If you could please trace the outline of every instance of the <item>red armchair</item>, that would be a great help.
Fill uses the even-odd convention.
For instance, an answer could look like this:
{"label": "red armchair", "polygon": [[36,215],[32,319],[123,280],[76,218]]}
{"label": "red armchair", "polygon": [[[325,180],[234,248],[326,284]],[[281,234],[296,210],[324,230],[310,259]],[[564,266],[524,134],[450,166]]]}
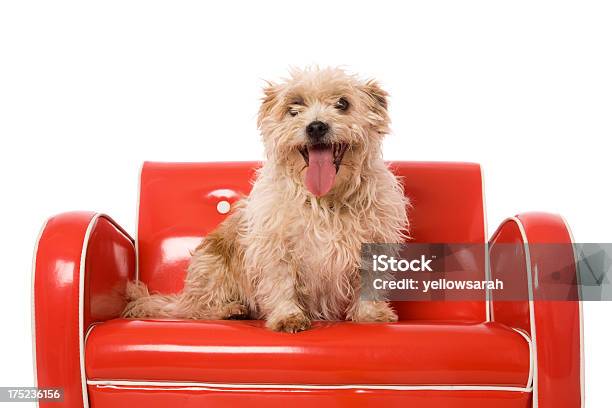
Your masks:
{"label": "red armchair", "polygon": [[[105,215],[90,213],[66,213],[51,218],[41,232],[34,260],[35,373],[38,387],[64,387],[64,407],[263,406],[324,406],[507,407],[574,408],[583,404],[580,302],[548,301],[496,301],[495,297],[462,301],[396,302],[400,322],[391,324],[357,324],[349,322],[319,322],[311,330],[296,334],[270,332],[257,321],[126,320],[117,318],[125,304],[122,293],[128,280],[138,278],[153,290],[168,294],[181,290],[190,250],[225,217],[233,202],[248,191],[257,163],[225,163],[191,164],[146,163],[142,169],[137,242]],[[392,162],[393,170],[404,179],[405,189],[414,206],[410,212],[412,235],[418,243],[487,243],[480,166],[472,164]],[[529,250],[532,243],[572,243],[567,227],[560,217],[546,214],[526,214],[506,220],[493,237],[485,262],[492,277],[522,275],[526,293],[533,294],[533,274],[552,271],[546,260]],[[511,259],[499,256],[497,243],[520,243],[524,251]]]}

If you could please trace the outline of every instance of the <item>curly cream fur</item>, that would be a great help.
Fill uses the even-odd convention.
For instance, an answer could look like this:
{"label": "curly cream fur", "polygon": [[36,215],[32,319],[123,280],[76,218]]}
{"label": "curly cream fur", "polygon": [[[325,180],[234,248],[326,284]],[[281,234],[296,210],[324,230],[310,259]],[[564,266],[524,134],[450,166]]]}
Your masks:
{"label": "curly cream fur", "polygon": [[[400,183],[383,162],[381,148],[382,139],[388,131],[387,94],[373,81],[364,81],[337,68],[292,70],[289,78],[278,84],[268,83],[258,118],[267,158],[257,177],[250,195],[239,203],[228,218],[195,249],[182,293],[174,295],[150,295],[144,285],[135,282],[128,286],[128,296],[131,300],[124,312],[125,317],[165,317],[207,319],[223,319],[235,317],[266,319],[268,327],[275,330],[293,332],[307,329],[312,319],[368,321],[396,321],[397,316],[386,302],[362,301],[358,300],[360,251],[363,242],[392,243],[404,241],[407,231],[406,200]],[[314,197],[304,186],[305,163],[298,150],[306,142],[305,127],[315,119],[330,124],[330,141],[349,145],[332,188],[321,198]],[[351,104],[345,113],[333,106],[341,96]],[[288,115],[289,109],[299,112],[296,116]]]}

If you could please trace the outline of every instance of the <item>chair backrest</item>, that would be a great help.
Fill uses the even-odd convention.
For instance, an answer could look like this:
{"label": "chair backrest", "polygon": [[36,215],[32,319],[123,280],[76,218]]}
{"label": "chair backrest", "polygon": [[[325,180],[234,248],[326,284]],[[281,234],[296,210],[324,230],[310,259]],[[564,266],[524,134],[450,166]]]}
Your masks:
{"label": "chair backrest", "polygon": [[[227,216],[227,211],[236,200],[249,193],[259,162],[192,163],[160,163],[146,162],[143,166],[141,177],[138,229],[138,263],[139,279],[147,284],[150,290],[165,293],[174,293],[181,290],[191,250]],[[390,162],[390,168],[402,179],[406,193],[412,204],[409,214],[413,241],[423,243],[484,243],[486,238],[481,171],[479,165],[466,163],[420,162]],[[485,321],[485,299],[478,301],[395,302],[394,306],[403,320],[450,320]],[[484,279],[483,275],[473,279]]]}

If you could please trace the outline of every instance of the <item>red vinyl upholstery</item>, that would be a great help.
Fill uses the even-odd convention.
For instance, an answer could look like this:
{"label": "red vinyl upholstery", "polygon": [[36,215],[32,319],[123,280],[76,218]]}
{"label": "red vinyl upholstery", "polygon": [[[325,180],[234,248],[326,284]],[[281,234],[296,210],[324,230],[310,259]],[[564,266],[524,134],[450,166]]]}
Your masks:
{"label": "red vinyl upholstery", "polygon": [[263,328],[263,322],[223,321],[217,322],[116,320],[94,327],[87,340],[87,378],[94,380],[118,379],[184,382],[274,384],[332,384],[481,385],[525,387],[529,376],[529,344],[521,335],[506,326],[494,323],[476,324],[411,323],[393,324],[359,324],[344,322],[317,322],[313,329],[294,335],[279,334]]}
{"label": "red vinyl upholstery", "polygon": [[[135,253],[133,240],[108,217],[88,212],[72,212],[51,217],[46,223],[37,244],[34,265],[34,319],[35,376],[39,386],[64,388],[64,405],[68,407],[80,407],[83,403],[83,391],[86,387],[84,374],[81,369],[83,362],[81,353],[87,328],[92,324],[117,317],[125,306],[123,293],[126,281],[135,278]],[[39,405],[54,407],[56,403],[50,402]]]}
{"label": "red vinyl upholstery", "polygon": [[[249,193],[258,163],[191,163],[183,164],[146,162],[142,168],[138,228],[139,278],[153,290],[163,293],[174,293],[182,288],[190,253],[205,235],[216,227],[226,216],[217,210],[217,205],[224,200],[232,204],[241,196]],[[392,169],[402,180],[405,191],[412,204],[409,214],[413,242],[432,243],[484,243],[486,239],[481,172],[479,165],[466,163],[391,162]],[[467,320],[477,322],[486,320],[484,297],[481,302],[412,302],[408,306],[404,301],[395,305],[401,319],[418,320]],[[473,279],[481,279],[484,275],[484,264],[477,272]]]}
{"label": "red vinyl upholstery", "polygon": [[[493,296],[493,320],[512,326],[520,328],[529,333],[535,346],[536,365],[534,382],[535,386],[534,397],[539,403],[539,407],[580,407],[583,400],[582,346],[581,342],[582,328],[581,303],[576,301],[543,300],[550,286],[541,283],[550,281],[550,274],[566,273],[571,276],[559,279],[566,282],[577,277],[571,235],[563,219],[557,215],[542,213],[526,213],[506,220],[494,234],[491,243],[491,272],[493,277],[504,277],[513,276],[513,283],[522,285],[527,293],[531,285],[533,301],[508,301],[496,302]],[[508,260],[498,259],[497,255],[496,244],[513,243],[519,242],[525,249],[513,259]],[[568,299],[578,299],[577,286],[565,289],[575,292],[568,294]],[[571,267],[562,269],[558,265],[568,265]],[[555,253],[550,254],[551,244]],[[541,284],[535,285],[536,280]]]}
{"label": "red vinyl upholstery", "polygon": [[[316,322],[312,330],[296,334],[270,332],[257,321],[126,320],[117,318],[125,303],[122,295],[126,282],[137,275],[154,290],[169,294],[181,290],[190,250],[226,216],[227,207],[249,191],[258,163],[146,163],[142,169],[137,244],[107,216],[93,213],[65,213],[51,218],[42,230],[35,256],[34,301],[36,377],[38,387],[63,386],[65,407],[213,407],[354,406],[477,407],[528,408],[537,401],[539,408],[575,408],[582,403],[580,302],[511,302],[461,301],[395,302],[401,321],[393,324],[357,324],[349,322]],[[466,163],[394,163],[390,166],[402,179],[412,206],[409,211],[413,241],[423,243],[487,243],[480,166]],[[571,242],[567,228],[558,216],[538,213],[521,215],[503,223],[491,242]],[[493,245],[489,262],[493,276],[521,276],[517,284],[526,286],[532,268],[548,274],[551,267],[527,249],[510,261],[498,259]],[[471,271],[474,279],[483,279],[489,252],[468,261],[484,265]],[[43,408],[57,405],[41,401]]]}
{"label": "red vinyl upholstery", "polygon": [[524,408],[531,407],[531,394],[525,393],[494,390],[485,392],[472,390],[464,390],[458,391],[453,389],[435,390],[363,389],[340,388],[336,389],[314,389],[290,391],[281,387],[261,389],[253,388],[203,387],[167,386],[163,388],[149,389],[143,387],[89,386],[89,394],[94,407],[131,407],[165,408],[177,406],[183,408],[224,407],[277,408],[348,407],[378,407],[401,408],[411,407],[426,408],[444,408],[449,407],[462,408]]}

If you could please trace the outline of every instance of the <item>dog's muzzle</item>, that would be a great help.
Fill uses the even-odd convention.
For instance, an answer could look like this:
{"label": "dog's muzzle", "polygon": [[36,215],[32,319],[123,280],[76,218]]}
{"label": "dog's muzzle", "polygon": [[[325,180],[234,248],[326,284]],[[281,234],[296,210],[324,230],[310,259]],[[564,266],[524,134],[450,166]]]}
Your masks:
{"label": "dog's muzzle", "polygon": [[333,186],[337,172],[338,172],[348,145],[341,143],[334,143],[332,144],[317,144],[309,145],[299,149],[306,163],[307,167],[305,179],[305,184],[308,190],[317,197],[321,197],[329,192]]}
{"label": "dog's muzzle", "polygon": [[321,121],[314,121],[308,124],[306,128],[306,132],[309,142],[313,144],[318,144],[323,143],[323,139],[327,134],[329,130],[329,125]]}

